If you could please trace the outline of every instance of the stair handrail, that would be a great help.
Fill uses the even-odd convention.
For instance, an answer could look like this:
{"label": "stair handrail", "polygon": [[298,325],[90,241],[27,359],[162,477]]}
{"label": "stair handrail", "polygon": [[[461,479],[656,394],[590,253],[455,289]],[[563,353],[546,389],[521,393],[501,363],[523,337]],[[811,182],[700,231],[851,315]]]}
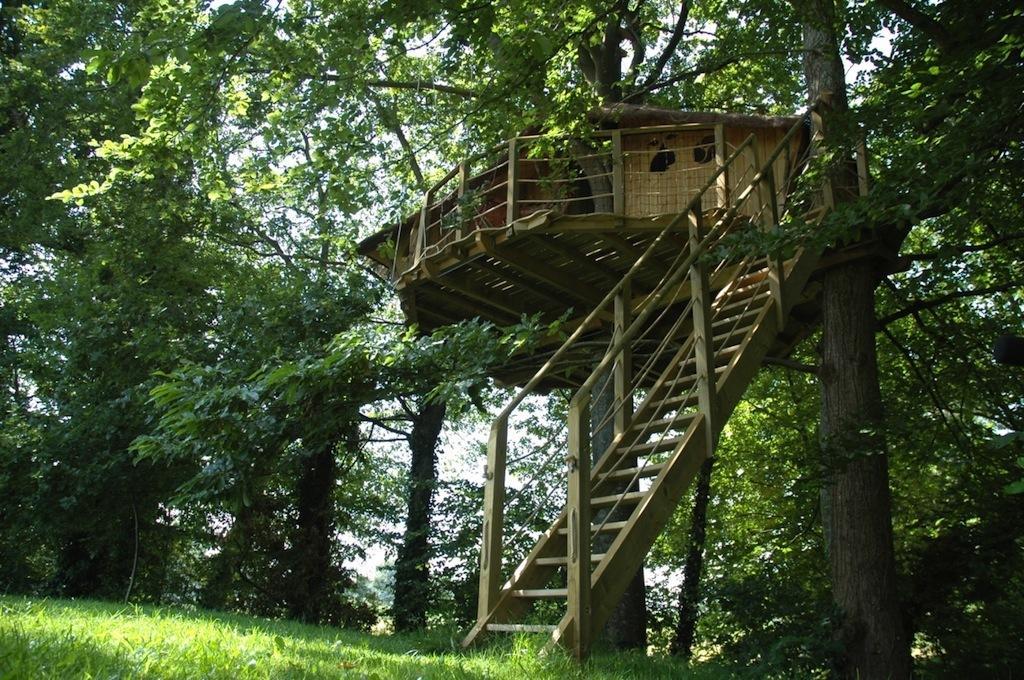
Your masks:
{"label": "stair handrail", "polygon": [[658,234],[620,279],[553,354],[507,404],[494,420],[490,429],[487,448],[487,461],[485,468],[483,535],[480,564],[480,580],[478,606],[478,618],[483,619],[489,614],[492,604],[496,600],[502,582],[501,571],[502,537],[503,533],[508,423],[512,413],[554,368],[558,362],[616,298],[653,255],[655,251],[667,237],[695,207],[699,208],[704,195],[728,169],[744,150],[755,142],[756,135],[751,133],[715,170],[690,201]]}

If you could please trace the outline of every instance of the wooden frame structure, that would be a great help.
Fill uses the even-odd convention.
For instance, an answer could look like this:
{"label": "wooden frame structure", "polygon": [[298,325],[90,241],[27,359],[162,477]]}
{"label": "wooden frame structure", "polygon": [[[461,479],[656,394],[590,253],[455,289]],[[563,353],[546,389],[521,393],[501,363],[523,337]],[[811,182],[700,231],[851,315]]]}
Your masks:
{"label": "wooden frame structure", "polygon": [[[795,195],[793,183],[813,157],[813,114],[760,128],[742,117],[730,126],[714,120],[603,131],[587,144],[572,142],[571,153],[529,153],[540,137],[519,137],[502,146],[508,154],[474,177],[464,162],[427,192],[420,213],[364,242],[364,250],[390,272],[410,318],[428,327],[479,315],[499,323],[513,323],[521,314],[540,312],[545,319],[568,315],[567,338],[554,338],[541,350],[498,370],[499,379],[523,386],[494,420],[488,441],[477,621],[463,643],[469,645],[488,632],[542,632],[580,658],[586,657],[594,635],[611,612],[704,461],[713,454],[719,433],[772,347],[791,347],[801,331],[791,329],[821,254],[811,247],[784,254],[758,248],[761,236],[787,222],[818,223],[834,205],[836,191],[864,195],[868,191],[866,154],[859,148],[852,187],[820,186]],[[510,417],[531,393],[565,384],[575,390],[568,410],[564,508],[513,570],[506,570],[505,511]],[[533,601],[564,600],[566,610],[557,623],[539,624],[528,620]],[[613,439],[599,457],[593,459],[591,431],[597,421],[613,425]],[[591,542],[596,534],[612,535],[611,545],[598,553]],[[612,392],[608,410],[592,414],[593,404],[609,402],[605,390]],[[688,171],[700,179],[692,185],[682,175]],[[665,177],[675,164],[681,165],[677,177]],[[693,168],[679,159],[692,151]]]}

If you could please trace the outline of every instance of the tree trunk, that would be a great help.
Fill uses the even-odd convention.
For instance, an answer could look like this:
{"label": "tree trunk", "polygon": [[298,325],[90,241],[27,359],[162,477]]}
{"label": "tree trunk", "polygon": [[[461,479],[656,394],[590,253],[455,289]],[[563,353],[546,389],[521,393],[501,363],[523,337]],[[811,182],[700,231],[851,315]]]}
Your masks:
{"label": "tree trunk", "polygon": [[709,458],[704,461],[698,478],[691,518],[688,551],[683,573],[683,583],[680,591],[679,608],[679,617],[671,647],[671,654],[687,659],[691,658],[698,616],[697,607],[700,595],[700,582],[703,563],[706,532],[707,508],[709,500],[711,476],[714,462],[714,458]]}
{"label": "tree trunk", "polygon": [[[647,645],[647,623],[646,594],[643,565],[641,566],[606,623],[601,637],[618,649],[645,649]],[[614,408],[614,395],[611,370],[595,386],[591,412],[592,428],[592,459],[595,464],[608,448],[614,436],[614,419],[608,416],[606,425],[600,425]],[[610,547],[614,535],[602,533],[594,537],[592,550],[594,554],[604,553]],[[610,521],[621,521],[629,518],[630,509],[620,507]],[[594,512],[592,522],[597,525],[604,521],[608,509],[601,509]],[[636,458],[623,460],[622,467],[636,467]],[[626,485],[612,487],[611,493],[620,493],[626,490]]]}
{"label": "tree trunk", "polygon": [[[339,475],[334,443],[326,443],[314,448],[303,462],[297,486],[296,506],[298,511],[297,528],[291,553],[292,584],[287,595],[289,617],[309,622],[319,622],[326,613],[336,572],[332,563],[332,551],[335,527],[334,489]],[[351,432],[346,438],[346,443],[354,442],[356,438]]]}
{"label": "tree trunk", "polygon": [[[910,670],[909,644],[902,622],[897,594],[886,454],[875,342],[874,290],[880,277],[873,262],[861,259],[831,268],[823,273],[822,341],[819,374],[822,403],[820,431],[827,476],[821,494],[823,524],[830,566],[834,600],[843,618],[838,632],[844,655],[838,666],[846,678],[909,678]],[[829,113],[844,113],[848,108],[843,70],[838,47],[834,0],[804,0],[804,65],[810,100],[821,105],[826,144],[836,141],[828,136]]]}
{"label": "tree trunk", "polygon": [[408,506],[404,536],[395,569],[394,600],[392,611],[396,631],[409,631],[423,628],[426,623],[426,614],[429,602],[429,532],[433,492],[436,485],[436,444],[443,425],[446,408],[445,402],[431,402],[423,405],[413,422],[410,440],[411,462],[407,496]]}

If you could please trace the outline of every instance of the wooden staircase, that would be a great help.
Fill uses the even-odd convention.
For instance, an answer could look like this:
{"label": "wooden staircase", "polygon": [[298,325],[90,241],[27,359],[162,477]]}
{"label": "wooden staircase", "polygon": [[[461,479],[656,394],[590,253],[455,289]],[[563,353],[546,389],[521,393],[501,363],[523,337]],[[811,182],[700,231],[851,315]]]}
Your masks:
{"label": "wooden staircase", "polygon": [[[478,620],[463,642],[468,646],[487,632],[542,632],[580,658],[587,654],[593,635],[603,626],[705,460],[713,451],[719,434],[757,372],[817,264],[819,253],[805,248],[786,261],[752,254],[741,238],[746,230],[773,230],[789,216],[779,214],[780,195],[790,187],[777,188],[770,165],[798,131],[800,123],[788,133],[743,190],[715,210],[701,211],[703,195],[721,186],[719,180],[744,149],[739,146],[680,215],[673,220],[587,318],[614,318],[614,329],[607,350],[570,402],[566,460],[567,506],[510,575],[502,576],[507,434],[510,415],[571,349],[588,322],[584,321],[500,414],[491,430],[488,450]],[[669,235],[687,242],[655,290],[638,306],[630,304],[630,282],[662,240]],[[597,458],[590,451],[592,424],[591,405],[609,403],[605,390],[614,391],[614,398],[595,418],[614,432],[611,443]],[[545,625],[524,622],[538,599],[565,602],[565,610],[558,622]],[[801,220],[818,222],[831,206],[831,189],[825,185],[802,210]],[[653,338],[658,344],[639,367],[633,365],[630,347]]]}

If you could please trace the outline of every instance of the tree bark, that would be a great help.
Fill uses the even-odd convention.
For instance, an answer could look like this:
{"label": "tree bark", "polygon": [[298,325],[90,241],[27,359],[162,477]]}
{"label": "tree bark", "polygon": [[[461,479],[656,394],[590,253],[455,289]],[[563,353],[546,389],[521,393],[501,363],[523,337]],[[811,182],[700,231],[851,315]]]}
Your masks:
{"label": "tree bark", "polygon": [[[647,645],[647,623],[646,592],[643,566],[641,565],[616,607],[612,612],[600,636],[617,649],[645,649]],[[610,370],[595,386],[591,411],[592,431],[592,459],[595,464],[608,448],[614,436],[614,418],[608,417],[608,423],[598,427],[614,409],[614,392],[612,384],[612,374]],[[613,541],[613,534],[601,533],[593,538],[593,554],[605,553]],[[630,513],[629,509],[619,507],[610,521],[621,521],[627,519]],[[592,522],[597,525],[603,522],[607,514],[607,508],[594,511]],[[623,460],[622,467],[636,467],[636,458]],[[626,490],[626,485],[612,486],[610,493],[620,493]]]}
{"label": "tree bark", "polygon": [[[886,445],[884,433],[875,341],[874,291],[880,277],[875,262],[863,259],[832,267],[823,273],[822,337],[819,376],[822,404],[820,431],[826,476],[821,492],[822,514],[834,599],[842,617],[838,633],[844,654],[837,665],[843,678],[909,678],[911,665],[908,642],[897,597]],[[804,0],[804,66],[810,100],[821,107],[826,145],[835,141],[829,134],[829,115],[848,111],[843,67],[838,48],[836,17],[833,0]]]}
{"label": "tree bark", "polygon": [[671,654],[687,659],[691,658],[698,616],[697,607],[700,595],[700,583],[703,564],[706,533],[707,507],[709,502],[711,477],[714,461],[712,457],[704,461],[698,478],[691,518],[688,551],[683,573],[683,583],[680,591],[679,608],[679,617],[671,647]]}
{"label": "tree bark", "polygon": [[404,535],[395,568],[394,601],[392,609],[395,629],[399,631],[409,631],[424,628],[429,601],[429,534],[433,492],[436,485],[436,444],[443,425],[446,408],[445,402],[431,402],[422,405],[413,423],[410,437],[411,463],[407,495],[408,507]]}
{"label": "tree bark", "polygon": [[334,490],[338,473],[338,468],[333,445],[322,445],[310,452],[302,467],[297,487],[297,499],[298,521],[292,553],[292,586],[289,593],[289,617],[309,622],[320,622],[329,597],[332,577],[332,547],[335,522],[334,503]]}

